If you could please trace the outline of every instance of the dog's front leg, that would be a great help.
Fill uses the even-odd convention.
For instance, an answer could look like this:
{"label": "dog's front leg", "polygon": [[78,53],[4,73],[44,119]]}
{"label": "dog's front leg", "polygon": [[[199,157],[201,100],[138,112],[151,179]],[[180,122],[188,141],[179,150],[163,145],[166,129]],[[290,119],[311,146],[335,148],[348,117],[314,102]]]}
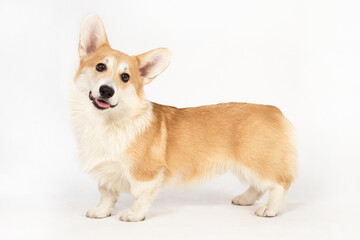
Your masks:
{"label": "dog's front leg", "polygon": [[120,217],[120,221],[135,222],[144,220],[154,198],[161,188],[162,184],[162,177],[158,177],[157,179],[151,181],[143,182],[136,181],[131,184],[131,193],[134,198],[134,202],[132,207],[124,212]]}
{"label": "dog's front leg", "polygon": [[90,210],[86,213],[86,216],[92,218],[103,218],[108,217],[111,215],[111,211],[112,211],[117,200],[119,195],[118,193],[108,189],[106,187],[102,186],[99,185],[99,191],[101,195],[101,198],[99,204],[95,207]]}

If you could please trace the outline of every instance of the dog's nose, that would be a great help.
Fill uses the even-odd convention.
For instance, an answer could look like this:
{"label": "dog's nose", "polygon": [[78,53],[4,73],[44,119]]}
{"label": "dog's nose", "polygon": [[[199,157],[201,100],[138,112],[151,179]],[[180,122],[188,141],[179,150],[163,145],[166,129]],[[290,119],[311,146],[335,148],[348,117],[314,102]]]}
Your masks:
{"label": "dog's nose", "polygon": [[111,98],[114,94],[114,89],[106,85],[102,85],[99,90],[100,94],[103,98]]}

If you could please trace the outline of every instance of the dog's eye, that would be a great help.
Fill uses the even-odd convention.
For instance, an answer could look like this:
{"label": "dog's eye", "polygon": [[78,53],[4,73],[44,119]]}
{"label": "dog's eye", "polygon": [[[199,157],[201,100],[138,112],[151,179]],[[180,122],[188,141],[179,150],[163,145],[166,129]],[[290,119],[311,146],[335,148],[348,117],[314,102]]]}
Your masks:
{"label": "dog's eye", "polygon": [[128,82],[130,77],[129,74],[125,73],[122,73],[120,76],[122,81],[124,82]]}
{"label": "dog's eye", "polygon": [[102,72],[106,70],[106,65],[102,63],[100,63],[96,65],[96,69],[98,72]]}

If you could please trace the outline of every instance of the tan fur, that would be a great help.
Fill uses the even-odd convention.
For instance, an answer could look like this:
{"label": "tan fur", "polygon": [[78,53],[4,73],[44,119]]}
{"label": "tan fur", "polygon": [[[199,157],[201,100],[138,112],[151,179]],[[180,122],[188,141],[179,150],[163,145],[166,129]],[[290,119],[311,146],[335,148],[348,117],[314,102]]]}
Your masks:
{"label": "tan fur", "polygon": [[236,164],[240,164],[259,174],[263,179],[278,183],[287,190],[294,178],[295,168],[295,150],[291,138],[291,125],[277,108],[272,106],[241,103],[228,103],[200,107],[180,109],[157,104],[153,104],[154,117],[151,125],[142,135],[138,136],[128,151],[134,160],[132,171],[133,176],[140,181],[150,180],[156,176],[160,170],[165,169],[167,179],[176,176],[183,176],[185,182],[201,178],[214,168],[225,165],[222,161],[229,161]]}

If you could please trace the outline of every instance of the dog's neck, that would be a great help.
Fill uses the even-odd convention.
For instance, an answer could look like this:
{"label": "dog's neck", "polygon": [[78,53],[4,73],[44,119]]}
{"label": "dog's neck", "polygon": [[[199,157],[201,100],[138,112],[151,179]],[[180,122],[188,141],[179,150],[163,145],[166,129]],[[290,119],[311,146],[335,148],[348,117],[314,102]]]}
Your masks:
{"label": "dog's neck", "polygon": [[149,125],[152,119],[152,103],[149,101],[144,99],[135,109],[127,110],[126,111],[120,108],[114,111],[111,111],[105,115],[104,115],[106,123],[113,126],[117,128],[137,128],[141,132]]}

